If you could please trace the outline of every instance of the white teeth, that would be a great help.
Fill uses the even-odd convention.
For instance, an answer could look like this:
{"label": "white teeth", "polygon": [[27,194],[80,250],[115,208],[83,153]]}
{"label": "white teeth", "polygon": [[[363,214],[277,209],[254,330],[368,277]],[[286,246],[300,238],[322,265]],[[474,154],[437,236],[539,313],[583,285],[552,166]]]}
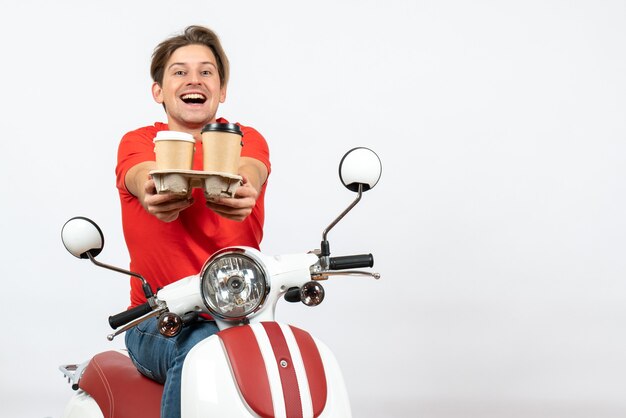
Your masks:
{"label": "white teeth", "polygon": [[192,93],[190,94],[186,94],[181,97],[183,100],[188,99],[205,99],[205,98],[202,94]]}

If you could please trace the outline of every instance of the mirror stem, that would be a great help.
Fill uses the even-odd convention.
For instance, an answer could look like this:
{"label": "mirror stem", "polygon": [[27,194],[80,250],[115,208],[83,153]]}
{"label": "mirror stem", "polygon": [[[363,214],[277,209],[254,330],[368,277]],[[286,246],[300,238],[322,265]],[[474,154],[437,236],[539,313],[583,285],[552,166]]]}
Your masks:
{"label": "mirror stem", "polygon": [[154,295],[149,285],[143,276],[139,274],[113,266],[102,263],[96,260],[89,250],[86,253],[91,262],[97,266],[114,271],[120,273],[129,275],[137,278],[141,280],[144,293],[150,304],[152,307],[154,300]]}
{"label": "mirror stem", "polygon": [[356,199],[324,230],[321,245],[321,256],[326,257],[330,256],[330,248],[327,236],[330,231],[347,213],[351,211],[354,207],[361,199],[363,191],[363,184],[359,182],[358,187],[358,195]]}

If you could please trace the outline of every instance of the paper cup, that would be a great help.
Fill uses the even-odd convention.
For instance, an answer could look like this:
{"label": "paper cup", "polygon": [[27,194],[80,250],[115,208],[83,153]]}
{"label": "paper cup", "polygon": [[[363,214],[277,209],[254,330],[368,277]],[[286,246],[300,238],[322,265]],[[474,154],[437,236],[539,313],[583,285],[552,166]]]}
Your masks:
{"label": "paper cup", "polygon": [[202,130],[203,158],[203,165],[204,171],[233,174],[238,175],[239,164],[241,151],[243,144],[242,140],[243,134],[238,125],[229,123],[214,123],[206,125]]}
{"label": "paper cup", "polygon": [[156,157],[156,170],[162,170],[177,169],[188,170],[192,169],[195,146],[195,140],[192,135],[187,133],[174,131],[159,131],[153,141],[155,145],[154,149]]}

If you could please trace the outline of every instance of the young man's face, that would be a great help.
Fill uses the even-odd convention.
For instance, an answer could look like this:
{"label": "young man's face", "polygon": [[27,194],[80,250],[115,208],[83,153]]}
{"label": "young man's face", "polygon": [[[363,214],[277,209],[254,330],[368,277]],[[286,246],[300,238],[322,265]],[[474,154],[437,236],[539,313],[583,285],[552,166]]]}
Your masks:
{"label": "young man's face", "polygon": [[208,123],[214,122],[219,104],[224,102],[226,95],[226,87],[221,88],[216,59],[211,49],[203,45],[189,45],[177,49],[170,57],[165,67],[162,86],[155,82],[152,87],[153,96],[156,102],[165,105],[170,130],[191,131],[196,131]]}

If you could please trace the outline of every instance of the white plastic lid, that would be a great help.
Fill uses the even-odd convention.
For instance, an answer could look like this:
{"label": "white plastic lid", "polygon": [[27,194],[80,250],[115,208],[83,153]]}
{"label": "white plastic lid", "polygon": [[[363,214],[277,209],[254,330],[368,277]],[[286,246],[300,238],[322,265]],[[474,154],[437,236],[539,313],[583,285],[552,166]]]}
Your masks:
{"label": "white plastic lid", "polygon": [[185,141],[195,143],[195,140],[192,134],[176,131],[159,131],[153,141],[154,142],[162,140],[166,140]]}

